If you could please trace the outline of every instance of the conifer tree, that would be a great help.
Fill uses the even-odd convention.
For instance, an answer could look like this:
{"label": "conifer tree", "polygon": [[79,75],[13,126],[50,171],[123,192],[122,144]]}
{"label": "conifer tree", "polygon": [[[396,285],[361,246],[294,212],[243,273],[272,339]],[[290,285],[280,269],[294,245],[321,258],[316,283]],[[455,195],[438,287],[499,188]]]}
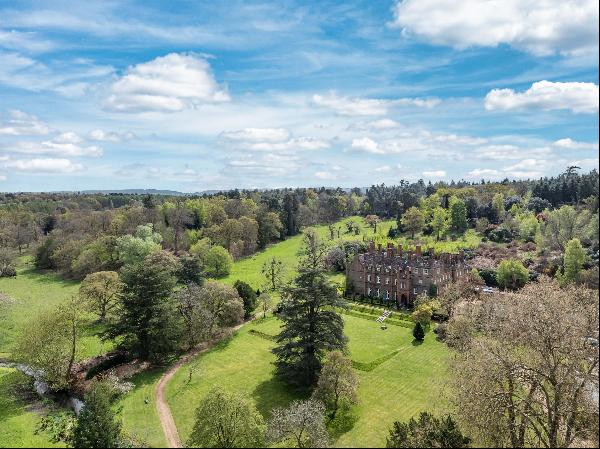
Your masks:
{"label": "conifer tree", "polygon": [[416,322],[416,323],[413,330],[413,336],[415,340],[419,341],[423,341],[425,337],[425,333],[423,327],[420,322]]}
{"label": "conifer tree", "polygon": [[85,405],[78,418],[74,429],[73,438],[73,447],[82,448],[115,448],[120,446],[121,438],[121,423],[117,420],[115,411],[111,407],[111,401],[113,394],[109,385],[104,382],[97,382],[92,385],[91,391],[85,397]]}
{"label": "conifer tree", "polygon": [[327,279],[324,258],[327,248],[314,232],[308,231],[305,237],[297,276],[291,284],[283,289],[280,317],[283,322],[283,328],[277,339],[277,347],[272,350],[276,356],[276,373],[290,384],[301,387],[309,387],[316,384],[322,365],[322,360],[326,352],[345,349],[347,340],[343,332],[344,323],[340,315],[336,312],[335,307],[344,305],[335,288]]}

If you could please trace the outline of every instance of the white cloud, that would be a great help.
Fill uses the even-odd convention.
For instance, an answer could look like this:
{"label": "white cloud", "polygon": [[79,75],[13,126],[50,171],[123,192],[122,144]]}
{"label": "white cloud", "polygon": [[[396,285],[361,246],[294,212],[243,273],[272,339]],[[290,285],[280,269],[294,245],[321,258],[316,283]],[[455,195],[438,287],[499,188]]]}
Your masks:
{"label": "white cloud", "polygon": [[404,98],[392,100],[362,98],[338,96],[334,91],[325,96],[317,94],[312,96],[312,101],[315,105],[331,109],[340,115],[347,116],[375,116],[387,114],[389,108],[395,105],[409,105],[421,107],[432,108],[441,102],[436,98]]}
{"label": "white cloud", "polygon": [[376,168],[373,170],[374,172],[383,173],[390,172],[392,169],[392,167],[388,165],[384,165]]}
{"label": "white cloud", "polygon": [[423,176],[428,177],[437,178],[441,178],[446,176],[446,171],[442,170],[432,170],[428,171],[424,171],[422,172]]}
{"label": "white cloud", "polygon": [[318,150],[330,148],[330,143],[324,140],[310,137],[291,137],[291,132],[283,128],[245,128],[245,129],[233,131],[228,131],[221,133],[221,137],[225,139],[225,145],[231,145],[233,149],[241,149],[249,151],[268,152],[286,152],[298,150]]}
{"label": "white cloud", "polygon": [[507,178],[512,178],[531,179],[538,178],[544,175],[548,166],[548,162],[544,160],[529,158],[525,158],[514,164],[497,169],[479,168],[472,170],[467,174],[467,177],[473,179],[479,179],[483,178],[493,180],[497,180]]}
{"label": "white cloud", "polygon": [[101,129],[96,129],[91,131],[90,131],[87,137],[90,140],[102,142],[111,142],[116,143],[124,141],[132,140],[136,137],[134,133],[130,132],[125,132],[121,133],[115,132],[105,131]]}
{"label": "white cloud", "polygon": [[337,176],[334,174],[330,172],[324,171],[319,171],[314,174],[315,178],[322,180],[336,180]]}
{"label": "white cloud", "polygon": [[495,178],[501,175],[501,172],[497,170],[493,169],[478,168],[469,172],[468,175],[469,178]]}
{"label": "white cloud", "polygon": [[367,123],[367,126],[373,129],[379,130],[388,129],[393,129],[399,127],[399,123],[391,119],[382,119],[373,121]]}
{"label": "white cloud", "polygon": [[591,170],[593,169],[598,170],[599,168],[599,159],[597,158],[588,158],[584,159],[571,161],[566,165],[571,166],[576,166],[580,167],[582,170]]}
{"label": "white cloud", "polygon": [[230,100],[229,94],[215,80],[208,62],[201,57],[191,54],[171,53],[162,57],[130,67],[124,75],[110,87],[111,94],[105,102],[105,106],[109,109],[121,112],[136,112],[151,111],[174,112],[205,103],[225,102]]}
{"label": "white cloud", "polygon": [[66,132],[62,133],[53,139],[55,143],[70,143],[75,144],[80,143],[84,140],[74,132]]}
{"label": "white cloud", "polygon": [[279,142],[286,141],[290,138],[290,133],[287,129],[281,128],[247,128],[240,130],[223,132],[221,135],[228,139],[237,141],[254,142]]}
{"label": "white cloud", "polygon": [[517,160],[526,157],[534,158],[535,157],[546,157],[552,155],[552,151],[549,147],[527,148],[522,148],[516,145],[506,144],[498,144],[494,145],[490,145],[479,148],[474,152],[474,156],[478,159],[501,161],[502,160]]}
{"label": "white cloud", "polygon": [[[71,138],[75,140],[74,133],[66,133],[53,140],[38,142],[20,142],[5,148],[5,151],[23,154],[60,156],[73,157],[98,157],[103,155],[103,148],[94,145],[90,146],[84,146],[64,140]],[[74,135],[65,137],[65,134],[72,134]],[[59,139],[61,136],[63,140]]]}
{"label": "white cloud", "polygon": [[351,147],[353,149],[375,154],[385,154],[385,151],[382,150],[377,142],[370,138],[365,137],[363,138],[356,138],[352,140]]}
{"label": "white cloud", "polygon": [[67,159],[41,158],[36,158],[32,159],[24,159],[10,160],[4,164],[5,167],[19,171],[33,173],[71,173],[83,170],[84,168],[83,164],[74,163]]}
{"label": "white cloud", "polygon": [[597,113],[599,108],[599,86],[593,83],[577,82],[552,82],[544,80],[532,84],[531,88],[522,93],[516,92],[512,89],[494,89],[487,94],[485,100],[486,110],[539,109],[546,110],[569,109],[576,113]]}
{"label": "white cloud", "polygon": [[560,149],[575,150],[594,150],[598,151],[599,147],[598,142],[594,143],[576,141],[570,138],[564,138],[553,142],[553,146]]}
{"label": "white cloud", "polygon": [[404,0],[397,3],[395,7],[395,17],[393,25],[402,28],[404,36],[413,35],[420,39],[439,45],[446,45],[461,49],[476,46],[492,47],[504,44],[538,55],[547,55],[557,53],[567,55],[596,54],[598,50],[598,28],[599,12],[597,0],[532,0]]}
{"label": "white cloud", "polygon": [[272,154],[268,153],[259,156],[250,154],[241,156],[228,161],[224,174],[230,177],[234,174],[238,176],[244,176],[262,178],[271,178],[274,176],[288,176],[299,171],[302,168],[303,164],[300,158],[292,154]]}
{"label": "white cloud", "polygon": [[0,181],[5,181],[7,180],[7,176],[2,174],[0,174]]}
{"label": "white cloud", "polygon": [[17,136],[22,135],[44,135],[49,133],[50,131],[49,127],[43,122],[33,115],[28,114],[19,110],[14,110],[10,111],[11,118],[5,123],[0,123],[0,135],[13,135]]}

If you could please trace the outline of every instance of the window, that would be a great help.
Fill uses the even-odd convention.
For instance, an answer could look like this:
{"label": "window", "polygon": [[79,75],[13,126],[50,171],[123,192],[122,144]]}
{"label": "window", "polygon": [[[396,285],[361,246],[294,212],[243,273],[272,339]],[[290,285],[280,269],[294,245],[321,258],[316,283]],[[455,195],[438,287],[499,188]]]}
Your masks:
{"label": "window", "polygon": [[397,298],[397,292],[394,292],[394,299],[396,302]]}
{"label": "window", "polygon": [[385,282],[386,285],[389,285],[390,281],[390,279],[386,277]]}
{"label": "window", "polygon": [[370,283],[371,281],[371,276],[372,275],[368,274],[367,279]]}
{"label": "window", "polygon": [[424,283],[423,282],[422,279],[419,279],[418,282],[420,284]]}
{"label": "window", "polygon": [[367,290],[367,294],[370,295],[371,295],[371,288],[368,288]]}
{"label": "window", "polygon": [[417,288],[414,288],[413,291],[414,294],[416,295],[418,292]]}
{"label": "window", "polygon": [[376,279],[376,283],[380,283],[380,276],[377,276]]}
{"label": "window", "polygon": [[380,297],[380,291],[378,288],[376,291],[376,296],[379,297]]}
{"label": "window", "polygon": [[376,269],[377,271],[381,271],[381,266],[377,265]]}
{"label": "window", "polygon": [[415,268],[415,274],[419,275],[418,274],[419,272],[418,268]]}
{"label": "window", "polygon": [[397,283],[397,279],[394,279],[394,284],[396,287]]}
{"label": "window", "polygon": [[428,275],[429,270],[427,269],[423,269],[423,273],[424,275]]}
{"label": "window", "polygon": [[437,268],[437,274],[440,274],[440,268]]}

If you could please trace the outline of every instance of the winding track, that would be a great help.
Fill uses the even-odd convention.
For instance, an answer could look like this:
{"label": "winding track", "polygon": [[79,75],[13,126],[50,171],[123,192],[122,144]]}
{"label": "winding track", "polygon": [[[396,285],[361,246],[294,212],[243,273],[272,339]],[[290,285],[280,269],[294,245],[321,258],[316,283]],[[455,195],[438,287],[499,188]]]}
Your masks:
{"label": "winding track", "polygon": [[[193,357],[201,353],[206,351],[220,340],[216,340],[207,344],[203,344],[193,349],[187,353],[163,374],[156,386],[155,393],[156,408],[158,413],[162,429],[166,439],[168,448],[180,448],[184,447],[180,439],[177,428],[172,415],[170,408],[166,399],[165,388],[167,384],[179,369],[188,361]],[[238,330],[243,326],[253,320],[249,320],[238,325],[232,328],[232,333]]]}

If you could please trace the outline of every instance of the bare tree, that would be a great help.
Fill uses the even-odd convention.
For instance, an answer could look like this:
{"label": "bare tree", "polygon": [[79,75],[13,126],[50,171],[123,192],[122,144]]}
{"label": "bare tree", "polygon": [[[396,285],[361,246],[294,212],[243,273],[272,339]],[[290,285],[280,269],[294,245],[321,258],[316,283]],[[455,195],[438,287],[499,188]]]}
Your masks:
{"label": "bare tree", "polygon": [[593,397],[598,388],[598,294],[576,285],[562,289],[553,281],[543,279],[527,286],[518,294],[486,296],[467,313],[456,316],[452,320],[468,318],[478,331],[453,363],[457,408],[463,423],[480,443],[498,446],[527,447],[569,447],[578,441],[593,439],[597,442],[598,410]]}
{"label": "bare tree", "polygon": [[358,401],[357,392],[359,380],[353,369],[351,360],[343,355],[342,351],[332,351],[328,355],[320,375],[317,387],[313,393],[314,398],[323,402],[330,413],[332,421],[341,407],[353,404]]}

